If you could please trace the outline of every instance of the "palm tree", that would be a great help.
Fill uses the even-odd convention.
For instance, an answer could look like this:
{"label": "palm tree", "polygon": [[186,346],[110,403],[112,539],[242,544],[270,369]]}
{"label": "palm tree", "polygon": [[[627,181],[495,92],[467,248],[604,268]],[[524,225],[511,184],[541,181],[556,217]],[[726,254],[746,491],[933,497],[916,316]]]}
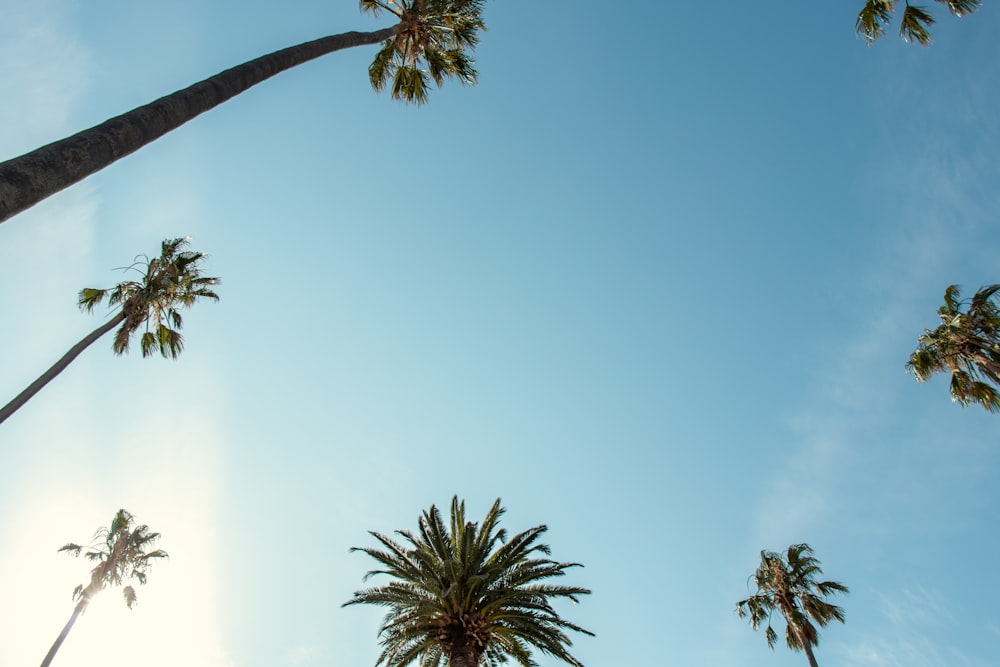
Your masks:
{"label": "palm tree", "polygon": [[[885,28],[891,21],[897,0],[867,0],[856,21],[856,33],[863,36],[869,45],[873,43],[885,33]],[[930,43],[931,37],[928,28],[935,23],[933,16],[923,7],[910,4],[909,0],[905,0],[905,6],[901,19],[900,34],[904,41],[918,43],[925,46]],[[981,4],[981,0],[936,0],[947,5],[950,12],[957,17],[965,16],[975,11]]]}
{"label": "palm tree", "polygon": [[815,576],[822,573],[818,561],[812,555],[812,549],[807,543],[789,546],[786,560],[780,553],[761,551],[761,563],[754,576],[757,587],[757,594],[737,603],[737,613],[741,618],[749,615],[752,628],[757,631],[762,621],[767,620],[766,637],[769,646],[773,649],[778,636],[771,626],[771,615],[776,608],[786,620],[786,642],[790,649],[805,651],[811,667],[818,667],[811,647],[818,645],[818,632],[812,621],[824,627],[831,620],[837,620],[843,623],[845,619],[842,608],[825,602],[822,598],[834,592],[849,592],[847,587],[835,581],[817,582]]}
{"label": "palm tree", "polygon": [[517,534],[508,541],[498,522],[504,511],[497,499],[481,524],[466,521],[464,501],[452,499],[450,524],[445,524],[438,509],[432,505],[419,519],[417,536],[400,530],[404,545],[376,532],[370,533],[386,550],[371,548],[351,549],[370,555],[382,565],[365,576],[385,574],[393,578],[391,583],[357,592],[345,605],[372,604],[389,608],[380,630],[382,652],[377,662],[388,667],[402,667],[419,659],[421,667],[440,667],[443,660],[448,667],[501,666],[509,657],[524,667],[533,667],[531,646],[577,667],[583,667],[567,650],[573,643],[563,630],[593,634],[561,618],[551,605],[553,598],[568,598],[574,602],[589,589],[541,583],[548,578],[564,576],[566,570],[580,564],[556,562],[537,554],[550,555],[549,547],[536,541],[548,529],[544,524]]}
{"label": "palm tree", "polygon": [[126,270],[135,270],[142,274],[141,281],[125,281],[110,289],[85,288],[79,294],[78,304],[83,311],[90,312],[107,297],[109,306],[119,306],[115,315],[76,344],[42,375],[0,410],[0,424],[7,419],[61,372],[81,353],[95,341],[118,326],[112,348],[119,355],[128,351],[132,335],[145,325],[145,331],[140,338],[142,357],[149,356],[158,350],[163,357],[176,358],[183,349],[183,339],[179,331],[183,321],[178,307],[191,307],[199,298],[219,299],[210,287],[219,284],[219,278],[201,276],[200,264],[206,255],[184,249],[189,243],[189,238],[165,239],[159,257],[150,259],[143,254]]}
{"label": "palm tree", "polygon": [[[151,533],[146,525],[136,526],[133,515],[121,508],[114,517],[109,527],[101,527],[95,534],[91,544],[85,551],[83,546],[69,543],[58,549],[79,557],[82,551],[85,559],[98,562],[92,570],[89,583],[85,585],[78,585],[73,592],[73,598],[77,603],[70,618],[41,663],[41,667],[48,667],[81,613],[86,610],[92,598],[108,586],[119,586],[132,579],[141,584],[146,584],[147,572],[153,559],[166,558],[167,552],[160,550],[147,551],[160,537],[160,533]],[[136,602],[136,594],[133,586],[126,584],[123,589],[126,604],[131,609]]]}
{"label": "palm tree", "polygon": [[377,91],[390,84],[392,97],[419,105],[427,101],[429,78],[439,86],[450,76],[465,84],[474,84],[478,76],[468,52],[473,50],[485,25],[481,17],[483,0],[360,0],[360,10],[376,16],[385,11],[399,19],[395,25],[373,32],[348,32],[317,39],[254,59],[84,131],[0,164],[0,222],[128,155],[206,111],[281,72],[327,54],[352,47],[383,43],[369,70],[370,81]]}
{"label": "palm tree", "polygon": [[[994,300],[1000,286],[995,284],[981,288],[970,300],[959,300],[960,290],[957,285],[948,286],[944,295],[944,304],[938,311],[942,324],[932,331],[927,330],[920,336],[917,349],[912,353],[906,367],[921,383],[938,372],[951,372],[950,390],[954,401],[966,406],[976,402],[990,412],[1000,412],[1000,394],[997,389],[1000,385],[1000,310]],[[965,305],[969,306],[965,312],[960,309]]]}

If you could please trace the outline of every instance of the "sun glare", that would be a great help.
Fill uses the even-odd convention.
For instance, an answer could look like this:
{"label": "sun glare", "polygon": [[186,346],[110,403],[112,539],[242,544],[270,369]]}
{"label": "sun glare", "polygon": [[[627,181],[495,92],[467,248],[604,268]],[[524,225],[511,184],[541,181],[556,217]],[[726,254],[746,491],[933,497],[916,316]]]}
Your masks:
{"label": "sun glare", "polygon": [[[57,552],[67,542],[88,545],[97,527],[107,526],[121,506],[133,513],[137,522],[163,535],[154,546],[168,552],[169,558],[152,563],[146,586],[136,585],[137,604],[129,611],[119,588],[108,588],[98,594],[78,620],[53,661],[53,667],[100,664],[104,667],[131,667],[139,654],[145,667],[225,667],[230,664],[225,655],[216,594],[217,568],[214,510],[219,483],[212,429],[205,427],[203,438],[193,438],[186,447],[169,446],[164,437],[135,434],[130,449],[109,469],[82,470],[77,461],[61,470],[54,463],[47,472],[49,478],[16,495],[57,499],[0,513],[0,527],[5,535],[18,536],[0,551],[0,587],[8,603],[0,607],[0,627],[8,628],[0,645],[0,665],[38,665],[72,614],[75,604],[72,595],[75,586],[87,583],[92,564],[84,558]],[[139,467],[148,472],[141,476],[124,474]],[[115,500],[107,500],[107,488],[114,488]],[[45,474],[30,474],[31,479],[45,479]],[[86,489],[80,488],[79,479],[87,479]],[[122,479],[142,480],[123,484]]]}

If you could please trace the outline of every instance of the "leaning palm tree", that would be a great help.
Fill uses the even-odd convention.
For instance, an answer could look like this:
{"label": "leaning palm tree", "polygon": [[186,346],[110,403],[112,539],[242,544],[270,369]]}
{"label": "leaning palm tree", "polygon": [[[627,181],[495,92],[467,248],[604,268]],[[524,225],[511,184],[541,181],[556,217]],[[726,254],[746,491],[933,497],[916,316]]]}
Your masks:
{"label": "leaning palm tree", "polygon": [[452,77],[467,85],[477,82],[477,72],[469,54],[476,46],[480,30],[486,29],[482,17],[483,0],[360,0],[361,11],[375,15],[385,12],[396,18],[396,25],[372,32],[348,32],[317,39],[254,59],[84,131],[0,164],[0,222],[31,206],[141,148],[188,121],[281,72],[324,55],[346,48],[383,43],[368,71],[371,83],[377,91],[389,87],[394,98],[418,104],[427,101],[430,79],[439,86]]}
{"label": "leaning palm tree", "polygon": [[[98,563],[92,570],[89,583],[78,585],[72,594],[77,603],[70,618],[41,663],[41,667],[48,667],[78,618],[86,609],[94,596],[109,586],[119,586],[132,579],[145,585],[152,559],[167,558],[167,552],[158,549],[149,550],[160,537],[160,533],[151,533],[146,525],[135,525],[134,517],[123,508],[116,513],[110,526],[99,528],[88,548],[71,542],[58,549],[78,557],[82,552],[86,559]],[[131,609],[136,602],[136,594],[133,585],[127,584],[122,588],[126,604]]]}
{"label": "leaning palm tree", "polygon": [[842,608],[828,603],[823,598],[834,592],[848,593],[848,587],[835,581],[816,582],[815,576],[822,573],[818,560],[812,556],[812,550],[808,544],[799,544],[788,547],[786,560],[780,553],[761,551],[761,563],[754,575],[758,593],[737,603],[737,613],[741,618],[749,615],[752,628],[757,631],[763,621],[767,620],[766,637],[768,645],[773,649],[778,636],[771,625],[771,616],[776,608],[786,621],[786,642],[790,649],[804,651],[811,667],[818,667],[811,647],[818,645],[818,632],[812,621],[822,626],[835,619],[843,623],[845,619]]}
{"label": "leaning palm tree", "polygon": [[567,650],[573,644],[564,630],[593,634],[563,619],[550,604],[554,598],[568,598],[574,602],[589,589],[543,583],[546,579],[563,576],[568,568],[580,566],[576,563],[560,563],[540,556],[550,554],[549,547],[536,541],[548,529],[543,525],[524,531],[507,540],[505,531],[497,527],[504,510],[497,499],[481,524],[466,521],[464,502],[453,498],[449,525],[434,505],[420,517],[418,534],[398,530],[404,544],[379,533],[370,533],[386,550],[371,548],[352,549],[369,554],[382,565],[365,576],[384,574],[394,579],[388,584],[356,592],[345,605],[372,604],[389,608],[380,631],[382,651],[377,663],[386,667],[402,667],[418,660],[421,667],[459,667],[498,666],[511,659],[525,667],[533,667],[531,647],[578,667],[583,667]]}
{"label": "leaning palm tree", "polygon": [[90,312],[106,298],[110,306],[119,308],[115,315],[76,344],[43,374],[0,410],[0,424],[7,419],[68,366],[80,353],[105,334],[118,326],[112,348],[115,353],[121,355],[128,351],[132,336],[141,328],[146,327],[140,338],[142,357],[158,352],[164,357],[176,358],[183,349],[183,339],[179,331],[183,321],[179,307],[190,307],[200,298],[219,299],[211,287],[220,283],[218,278],[202,276],[200,265],[206,255],[185,249],[189,243],[189,238],[166,239],[162,244],[160,257],[150,259],[143,254],[127,270],[139,271],[142,280],[122,282],[110,289],[85,288],[79,294],[78,304],[83,311]]}
{"label": "leaning palm tree", "polygon": [[960,288],[956,285],[949,286],[944,293],[944,304],[938,311],[942,324],[932,331],[927,330],[920,336],[917,349],[912,353],[906,367],[921,383],[938,372],[951,372],[950,388],[953,400],[965,406],[976,402],[990,412],[1000,412],[1000,309],[994,299],[1000,285],[994,284],[982,288],[969,300],[960,300]]}
{"label": "leaning palm tree", "polygon": [[[884,35],[886,26],[891,23],[893,13],[897,4],[897,0],[868,0],[856,19],[856,33],[864,37],[869,45]],[[926,46],[931,42],[929,27],[935,23],[933,16],[923,7],[911,4],[905,0],[905,7],[901,16],[900,35],[904,41],[917,43]],[[975,11],[981,4],[981,0],[936,0],[948,7],[949,12],[958,17],[965,16]]]}

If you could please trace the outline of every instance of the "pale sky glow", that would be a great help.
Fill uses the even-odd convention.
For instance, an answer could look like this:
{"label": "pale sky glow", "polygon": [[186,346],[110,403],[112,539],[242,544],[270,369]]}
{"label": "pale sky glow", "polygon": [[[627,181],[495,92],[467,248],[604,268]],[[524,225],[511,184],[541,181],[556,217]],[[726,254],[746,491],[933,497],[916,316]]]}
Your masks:
{"label": "pale sky glow", "polygon": [[[544,523],[554,559],[584,563],[567,577],[594,594],[560,610],[597,637],[575,636],[573,653],[586,665],[804,666],[805,656],[767,643],[734,613],[763,550],[810,542],[828,578],[846,583],[846,624],[823,628],[816,658],[823,667],[986,667],[996,664],[1000,617],[995,607],[1000,417],[950,403],[945,377],[919,386],[902,368],[922,329],[934,326],[945,286],[998,283],[1000,11],[990,2],[968,19],[954,20],[935,2],[934,45],[922,50],[890,36],[870,49],[852,34],[858,4],[779,1],[765,12],[750,3],[578,3],[488,2],[475,88],[450,83],[417,109],[371,92],[365,72],[374,48],[337,53],[276,77],[0,226],[0,401],[7,401],[109,315],[76,310],[76,292],[122,281],[121,268],[169,237],[190,236],[222,298],[185,312],[185,351],[177,361],[114,356],[104,338],[0,428],[0,667],[38,664],[72,611],[71,594],[90,566],[56,551],[67,542],[85,542],[122,507],[160,534],[169,559],[155,564],[131,612],[116,589],[100,594],[71,633],[53,666],[150,667],[374,667],[380,609],[341,608],[375,562],[349,548],[373,544],[368,532],[414,529],[420,511],[460,495],[477,518],[500,496],[509,533]],[[182,0],[166,5],[0,0],[0,160],[13,157],[266,52],[328,34],[382,28],[349,0],[260,3]]]}

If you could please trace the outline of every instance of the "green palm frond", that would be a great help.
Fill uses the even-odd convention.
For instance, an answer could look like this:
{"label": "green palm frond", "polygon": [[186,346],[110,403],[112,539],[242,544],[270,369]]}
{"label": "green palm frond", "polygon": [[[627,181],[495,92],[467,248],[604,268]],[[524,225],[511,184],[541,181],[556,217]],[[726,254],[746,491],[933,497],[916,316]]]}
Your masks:
{"label": "green palm frond", "polygon": [[345,605],[372,604],[388,608],[379,633],[382,651],[377,664],[398,667],[417,662],[423,667],[440,667],[442,662],[452,664],[457,651],[471,651],[476,664],[500,665],[509,658],[525,666],[533,666],[529,646],[577,667],[581,666],[569,652],[572,643],[565,631],[592,633],[560,617],[550,602],[563,597],[574,601],[591,592],[581,587],[549,585],[547,578],[563,576],[568,568],[580,566],[536,557],[550,552],[548,547],[536,541],[547,528],[539,526],[507,539],[498,522],[504,511],[497,499],[481,523],[467,521],[464,503],[454,497],[447,522],[436,505],[421,514],[416,534],[398,530],[401,543],[377,532],[370,533],[382,548],[354,548],[376,559],[380,568],[368,572],[365,578],[384,574],[394,578],[390,583],[358,591]]}
{"label": "green palm frond", "polygon": [[862,35],[870,45],[885,33],[885,27],[891,22],[893,7],[893,2],[886,0],[868,0],[856,19],[856,33]]}
{"label": "green palm frond", "polygon": [[92,311],[94,307],[100,304],[107,295],[109,290],[105,290],[92,288],[86,288],[80,291],[78,299],[78,305],[83,311],[88,313]]}
{"label": "green palm frond", "polygon": [[914,5],[907,4],[902,15],[900,30],[900,34],[904,41],[916,43],[927,46],[930,42],[930,34],[927,28],[935,22],[933,18],[924,8]]}
{"label": "green palm frond", "polygon": [[951,13],[956,16],[961,17],[970,14],[980,7],[981,3],[981,0],[937,0],[937,1],[947,5]]}

